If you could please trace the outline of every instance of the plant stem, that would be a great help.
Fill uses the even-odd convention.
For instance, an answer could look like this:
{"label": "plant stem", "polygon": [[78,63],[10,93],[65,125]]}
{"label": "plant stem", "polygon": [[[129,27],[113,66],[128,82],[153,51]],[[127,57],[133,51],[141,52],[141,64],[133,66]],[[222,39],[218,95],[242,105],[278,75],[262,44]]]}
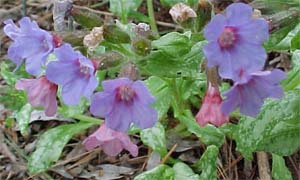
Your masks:
{"label": "plant stem", "polygon": [[150,24],[151,28],[155,35],[155,36],[159,37],[159,33],[157,27],[155,19],[153,5],[153,1],[151,0],[147,0],[147,9],[150,22]]}

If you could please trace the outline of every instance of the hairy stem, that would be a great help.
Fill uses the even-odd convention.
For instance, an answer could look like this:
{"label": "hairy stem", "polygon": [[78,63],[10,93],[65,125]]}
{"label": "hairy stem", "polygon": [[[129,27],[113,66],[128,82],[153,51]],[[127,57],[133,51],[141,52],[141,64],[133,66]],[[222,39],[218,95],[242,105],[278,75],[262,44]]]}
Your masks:
{"label": "hairy stem", "polygon": [[150,22],[150,24],[151,28],[155,35],[156,36],[157,36],[158,38],[159,34],[156,23],[154,13],[153,5],[153,1],[151,0],[147,0],[147,9]]}

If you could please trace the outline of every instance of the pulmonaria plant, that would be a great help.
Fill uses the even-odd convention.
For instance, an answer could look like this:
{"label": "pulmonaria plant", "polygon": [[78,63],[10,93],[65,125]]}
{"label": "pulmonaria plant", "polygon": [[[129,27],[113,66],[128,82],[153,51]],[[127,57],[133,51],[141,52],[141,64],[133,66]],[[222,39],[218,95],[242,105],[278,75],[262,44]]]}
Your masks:
{"label": "pulmonaria plant", "polygon": [[196,119],[198,123],[200,126],[204,126],[209,123],[210,123],[216,126],[220,126],[224,124],[225,123],[229,122],[229,117],[225,115],[224,114],[221,110],[221,107],[222,99],[219,92],[218,87],[213,87],[213,86],[210,82],[206,93],[201,107],[199,111],[196,116]]}
{"label": "pulmonaria plant", "polygon": [[126,132],[129,128],[132,123],[138,127],[143,129],[152,127],[157,120],[158,116],[157,112],[152,106],[155,99],[150,93],[147,88],[142,81],[132,81],[127,78],[119,78],[112,80],[107,80],[102,82],[103,92],[99,92],[94,95],[91,105],[90,110],[93,115],[98,116],[106,118],[105,119],[106,126],[112,129],[119,131]]}
{"label": "pulmonaria plant", "polygon": [[124,149],[128,150],[132,156],[136,157],[138,154],[138,149],[137,145],[133,144],[130,139],[130,138],[126,133],[115,131],[109,128],[103,123],[104,124],[101,124],[100,128],[87,138],[83,141],[83,144],[87,150],[91,150],[97,147],[101,147],[106,154],[110,156],[116,156]]}
{"label": "pulmonaria plant", "polygon": [[226,15],[219,14],[214,17],[204,30],[204,34],[209,43],[202,49],[208,61],[208,67],[218,67],[219,75],[223,78],[232,79],[234,82],[234,86],[224,94],[227,97],[222,104],[222,110],[225,115],[229,115],[234,109],[239,108],[241,113],[251,116],[256,116],[261,108],[264,99],[269,97],[280,98],[283,93],[279,83],[285,76],[284,72],[279,70],[267,71],[262,71],[267,55],[262,45],[262,43],[268,39],[268,22],[262,18],[253,17],[253,8],[250,6],[243,3],[234,3],[226,8]]}
{"label": "pulmonaria plant", "polygon": [[218,66],[221,78],[237,80],[241,76],[241,72],[248,74],[257,71],[262,70],[267,56],[266,52],[262,45],[262,43],[268,39],[269,31],[267,21],[262,18],[253,18],[252,14],[254,9],[250,6],[243,3],[234,3],[226,8],[226,15],[216,14],[204,30],[204,37],[208,40],[208,44],[202,49],[208,61],[208,67],[212,68],[213,67]]}
{"label": "pulmonaria plant", "polygon": [[20,27],[16,26],[11,19],[4,21],[5,26],[4,27],[4,33],[14,41],[10,46],[8,50],[8,57],[17,65],[17,69],[22,63],[24,59],[26,66],[25,65],[26,70],[29,74],[37,76],[41,73],[42,69],[46,62],[48,56],[53,50],[55,46],[54,40],[52,35],[48,32],[40,28],[35,21],[31,21],[28,17],[23,17],[19,22]]}
{"label": "pulmonaria plant", "polygon": [[57,85],[54,84],[49,81],[44,75],[40,77],[36,79],[24,79],[18,80],[15,86],[17,90],[24,90],[27,92],[27,96],[30,104],[34,107],[44,107],[46,116],[54,116],[57,110],[57,102],[56,98],[57,90]]}
{"label": "pulmonaria plant", "polygon": [[236,108],[239,107],[241,113],[250,116],[256,116],[260,109],[263,103],[263,100],[268,97],[276,98],[280,98],[283,94],[282,88],[279,84],[280,81],[285,78],[285,73],[280,70],[276,69],[272,71],[262,71],[253,73],[249,75],[241,81],[235,82],[234,86],[223,94],[227,97],[222,104],[222,108],[223,112],[227,115],[231,112]]}
{"label": "pulmonaria plant", "polygon": [[85,98],[90,99],[94,90],[95,90],[98,85],[98,82],[95,76],[95,70],[94,63],[79,52],[74,50],[69,44],[65,43],[61,47],[54,49],[54,54],[56,55],[57,61],[52,61],[47,65],[46,74],[47,78],[52,82],[58,85],[62,86],[62,98],[65,104],[70,105],[75,105],[79,103],[82,96],[87,97]]}

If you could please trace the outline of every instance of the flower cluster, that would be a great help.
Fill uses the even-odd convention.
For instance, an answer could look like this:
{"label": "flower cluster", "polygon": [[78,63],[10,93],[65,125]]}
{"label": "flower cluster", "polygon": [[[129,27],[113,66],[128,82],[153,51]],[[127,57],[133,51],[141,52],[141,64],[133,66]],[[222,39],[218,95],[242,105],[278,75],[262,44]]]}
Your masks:
{"label": "flower cluster", "polygon": [[227,7],[225,15],[219,14],[214,17],[204,30],[204,34],[208,42],[203,50],[208,62],[208,67],[218,67],[220,77],[227,79],[232,79],[234,83],[233,87],[223,94],[227,97],[222,104],[221,109],[225,115],[229,115],[234,109],[239,108],[241,113],[251,116],[256,116],[265,98],[271,97],[276,98],[280,98],[283,93],[282,88],[277,84],[285,77],[285,73],[279,70],[267,71],[262,71],[267,57],[267,53],[261,44],[268,39],[269,32],[267,21],[262,18],[253,17],[253,10],[251,6],[243,3],[234,3]]}
{"label": "flower cluster", "polygon": [[[96,77],[97,63],[87,58],[78,51],[75,51],[70,44],[64,43],[58,35],[53,35],[39,27],[36,22],[32,21],[27,17],[23,17],[19,22],[20,27],[16,26],[12,20],[6,20],[5,23],[4,31],[13,41],[8,50],[8,56],[19,68],[23,61],[25,61],[25,68],[28,73],[36,77],[33,79],[21,79],[15,84],[16,89],[26,91],[30,104],[34,107],[44,106],[46,116],[51,116],[55,115],[58,106],[57,97],[57,92],[61,92],[62,102],[67,105],[74,105],[79,104],[82,96],[89,100],[93,97],[90,109],[93,115],[99,116],[105,118],[105,123],[93,134],[84,141],[85,146],[89,150],[98,146],[101,146],[106,154],[113,156],[117,155],[124,148],[128,150],[133,156],[137,156],[138,152],[137,146],[133,144],[125,133],[129,128],[131,124],[141,128],[148,128],[153,126],[157,119],[157,112],[152,106],[154,99],[142,81],[133,81],[127,78],[120,78],[113,80],[102,81],[104,91],[93,94],[98,85],[98,81]],[[102,37],[102,28],[93,28],[92,35],[100,41]],[[48,58],[49,54],[54,54],[56,58],[51,60]],[[61,91],[57,91],[60,87]]]}

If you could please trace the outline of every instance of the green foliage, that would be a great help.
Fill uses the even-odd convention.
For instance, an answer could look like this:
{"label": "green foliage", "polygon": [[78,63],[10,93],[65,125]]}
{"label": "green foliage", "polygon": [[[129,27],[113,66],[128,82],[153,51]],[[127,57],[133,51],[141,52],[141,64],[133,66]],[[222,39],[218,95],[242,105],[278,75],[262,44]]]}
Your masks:
{"label": "green foliage", "polygon": [[89,105],[88,99],[87,101],[85,98],[81,98],[79,104],[77,105],[67,105],[63,104],[62,100],[61,102],[61,106],[58,110],[63,116],[68,117],[73,117],[75,115],[79,114],[83,114],[85,110],[86,110]]}
{"label": "green foliage", "polygon": [[152,46],[154,49],[158,49],[162,51],[167,54],[167,55],[176,57],[180,57],[184,54],[187,54],[190,50],[191,46],[190,44],[189,37],[184,34],[183,34],[176,32],[171,32],[167,34],[152,42]]}
{"label": "green foliage", "polygon": [[188,40],[184,34],[179,36],[180,41],[175,40],[177,39],[169,40],[169,44],[163,43],[159,43],[158,42],[151,44],[158,49],[153,51],[146,57],[140,62],[140,66],[153,75],[163,77],[194,77],[198,75],[199,71],[199,66],[204,58],[202,51],[204,43],[203,41],[197,43],[191,47],[189,42],[185,40]]}
{"label": "green foliage", "polygon": [[61,154],[64,147],[72,137],[74,135],[92,126],[94,124],[92,123],[75,123],[77,124],[72,124],[62,125],[51,129],[47,131],[40,136],[36,145],[36,149],[31,155],[29,159],[28,166],[30,172],[34,174],[42,172],[46,170],[50,167],[52,163],[57,161],[59,158]]}
{"label": "green foliage", "polygon": [[218,147],[220,147],[224,142],[224,134],[217,128],[209,124],[204,127],[200,127],[198,123],[196,121],[193,115],[188,110],[183,114],[179,115],[178,118],[182,124],[184,124],[190,132],[195,134],[196,136],[200,138],[201,141],[207,145],[214,145]]}
{"label": "green foliage", "polygon": [[164,6],[170,7],[178,3],[182,3],[186,4],[190,6],[194,6],[198,1],[199,0],[160,0],[161,4]]}
{"label": "green foliage", "polygon": [[175,173],[174,180],[199,180],[199,175],[194,173],[192,169],[187,165],[185,163],[179,162],[177,163],[173,166],[173,168]]}
{"label": "green foliage", "polygon": [[293,179],[291,173],[288,169],[285,164],[284,158],[275,154],[272,154],[272,176],[274,179],[275,180],[291,180]]}
{"label": "green foliage", "polygon": [[96,13],[86,10],[79,9],[73,8],[73,11],[72,9],[71,14],[75,21],[83,27],[85,28],[92,29],[94,27],[100,27],[102,25],[102,21],[100,17]]}
{"label": "green foliage", "polygon": [[159,165],[151,170],[145,172],[135,177],[134,180],[159,180],[157,179],[166,180],[173,180],[174,178],[174,170],[170,167],[166,165],[162,164]]}
{"label": "green foliage", "polygon": [[213,180],[217,179],[217,159],[219,151],[218,147],[211,145],[210,147],[209,145],[199,161],[194,164],[193,166],[197,172],[201,172],[199,179],[200,180]]}
{"label": "green foliage", "polygon": [[295,89],[285,93],[284,97],[280,100],[270,100],[266,102],[257,118],[245,117],[245,116],[241,118],[234,134],[234,138],[237,144],[237,149],[242,153],[245,158],[250,159],[252,158],[252,152],[260,150],[261,151],[266,151],[278,154],[278,155],[287,156],[293,154],[300,146],[300,140],[299,142],[300,134],[300,110],[299,112],[300,104],[300,90]]}
{"label": "green foliage", "polygon": [[136,11],[141,4],[142,2],[142,0],[109,0],[110,4],[110,11],[117,15],[121,18],[123,22],[126,22],[129,14],[132,12]]}
{"label": "green foliage", "polygon": [[31,105],[28,103],[26,104],[17,112],[16,111],[15,117],[19,128],[22,135],[26,135],[27,134],[28,126],[30,121],[31,113],[33,109]]}
{"label": "green foliage", "polygon": [[159,77],[152,76],[145,81],[144,81],[145,83],[148,87],[152,95],[155,96],[156,100],[154,104],[154,106],[158,113],[158,117],[160,118],[167,113],[167,112],[170,107],[172,100],[172,95],[171,91],[166,82],[159,78]]}
{"label": "green foliage", "polygon": [[283,86],[285,91],[288,91],[293,89],[299,87],[300,83],[300,50],[295,50],[292,54],[292,70],[288,72],[288,74],[287,78],[282,81],[282,86]]}
{"label": "green foliage", "polygon": [[162,156],[166,155],[167,151],[166,143],[166,139],[165,130],[163,126],[162,126],[158,121],[155,126],[151,128],[145,129],[140,132],[140,136],[143,143],[148,146],[152,148],[155,151],[159,152],[161,156]]}

